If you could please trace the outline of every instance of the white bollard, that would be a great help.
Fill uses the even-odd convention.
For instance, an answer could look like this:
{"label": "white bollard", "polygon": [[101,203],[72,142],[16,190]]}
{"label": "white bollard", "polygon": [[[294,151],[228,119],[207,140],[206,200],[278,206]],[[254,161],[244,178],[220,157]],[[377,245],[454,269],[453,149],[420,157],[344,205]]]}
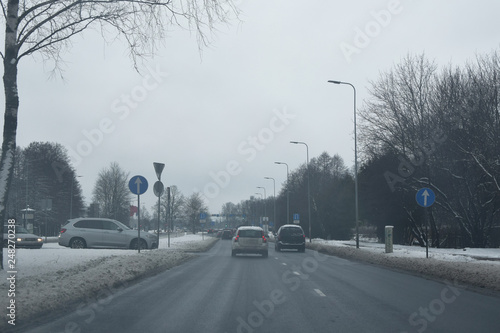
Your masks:
{"label": "white bollard", "polygon": [[385,226],[385,253],[393,253],[393,226]]}

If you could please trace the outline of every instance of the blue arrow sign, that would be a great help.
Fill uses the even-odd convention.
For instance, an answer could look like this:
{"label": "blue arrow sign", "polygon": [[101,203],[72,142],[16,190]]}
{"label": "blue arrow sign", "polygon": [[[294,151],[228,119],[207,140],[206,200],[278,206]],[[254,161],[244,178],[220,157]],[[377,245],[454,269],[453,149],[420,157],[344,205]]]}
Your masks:
{"label": "blue arrow sign", "polygon": [[431,189],[427,188],[422,188],[417,192],[416,196],[416,200],[419,205],[423,207],[428,207],[432,205],[435,201],[435,195],[433,191]]}
{"label": "blue arrow sign", "polygon": [[132,193],[138,195],[140,195],[146,192],[148,188],[148,183],[146,179],[142,176],[137,175],[137,176],[132,177],[129,182],[129,188]]}
{"label": "blue arrow sign", "polygon": [[293,220],[300,220],[299,214],[298,213],[294,213],[293,216]]}
{"label": "blue arrow sign", "polygon": [[200,213],[200,220],[205,220],[207,218],[207,214],[205,213]]}

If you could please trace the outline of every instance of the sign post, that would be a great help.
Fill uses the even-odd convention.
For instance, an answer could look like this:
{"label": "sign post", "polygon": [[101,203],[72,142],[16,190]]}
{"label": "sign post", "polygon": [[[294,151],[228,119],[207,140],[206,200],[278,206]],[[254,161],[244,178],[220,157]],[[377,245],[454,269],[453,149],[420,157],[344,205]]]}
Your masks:
{"label": "sign post", "polygon": [[204,240],[204,235],[203,228],[204,228],[207,216],[207,214],[205,213],[200,213],[200,223],[202,236],[202,240]]}
{"label": "sign post", "polygon": [[[164,191],[164,186],[162,182],[161,181],[161,175],[165,165],[166,164],[154,162],[153,164],[158,180],[154,185],[153,189],[154,193],[158,198],[158,214],[157,235],[157,249],[159,249],[159,245],[160,225],[160,219],[161,203],[160,198]],[[168,243],[170,243],[170,234],[168,229]]]}
{"label": "sign post", "polygon": [[137,176],[132,177],[129,182],[129,188],[132,193],[137,195],[138,205],[137,218],[138,216],[138,236],[137,243],[138,253],[140,253],[140,240],[141,242],[140,235],[140,195],[146,192],[148,188],[148,183],[146,179],[142,176],[137,175]]}
{"label": "sign post", "polygon": [[[422,188],[416,192],[416,200],[418,205],[425,208],[432,206],[435,200],[435,195],[433,191],[429,188]],[[428,213],[426,209],[425,213],[426,231],[426,258],[428,258],[429,239],[428,234]]]}

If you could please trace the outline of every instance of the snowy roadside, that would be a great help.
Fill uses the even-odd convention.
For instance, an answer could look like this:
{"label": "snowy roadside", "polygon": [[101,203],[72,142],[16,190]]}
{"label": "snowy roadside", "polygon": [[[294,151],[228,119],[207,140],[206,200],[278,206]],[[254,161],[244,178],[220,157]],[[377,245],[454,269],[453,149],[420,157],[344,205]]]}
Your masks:
{"label": "snowy roadside", "polygon": [[365,242],[360,242],[360,248],[356,249],[354,241],[327,241],[319,239],[313,239],[312,243],[307,242],[307,247],[314,250],[347,259],[357,260],[369,263],[406,271],[426,277],[440,280],[455,281],[465,287],[478,288],[487,292],[500,292],[500,249],[441,249],[429,248],[429,258],[426,258],[425,247],[394,245],[393,253],[385,253],[385,244]]}
{"label": "snowy roadside", "polygon": [[[170,247],[167,247],[168,240],[164,238],[160,239],[160,250],[144,250],[139,253],[132,250],[94,249],[75,250],[62,247],[55,243],[46,243],[41,250],[20,249],[16,250],[16,266],[15,283],[11,285],[8,279],[7,269],[0,271],[0,305],[2,309],[2,319],[0,323],[0,331],[11,326],[6,322],[9,320],[7,307],[10,300],[15,300],[15,323],[20,324],[25,323],[41,315],[58,313],[69,305],[86,305],[92,302],[105,299],[113,295],[117,290],[122,289],[135,280],[155,274],[178,265],[196,256],[193,252],[205,251],[215,244],[217,238],[198,235],[187,235],[170,239]],[[7,296],[13,285],[15,297]],[[7,261],[4,257],[5,268]]]}

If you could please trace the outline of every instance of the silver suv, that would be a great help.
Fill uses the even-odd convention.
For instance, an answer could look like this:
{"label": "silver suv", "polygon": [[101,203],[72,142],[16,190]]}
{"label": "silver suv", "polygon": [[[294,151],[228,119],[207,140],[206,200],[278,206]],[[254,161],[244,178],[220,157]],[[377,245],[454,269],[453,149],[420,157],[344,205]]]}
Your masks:
{"label": "silver suv", "polygon": [[59,245],[74,248],[128,248],[135,249],[139,246],[143,249],[148,249],[157,248],[157,236],[153,234],[145,232],[141,232],[140,242],[138,242],[138,232],[118,221],[110,219],[98,218],[77,218],[68,220],[66,224],[61,229],[58,241]]}
{"label": "silver suv", "polygon": [[233,257],[240,253],[253,253],[260,254],[264,257],[268,257],[268,243],[266,238],[264,234],[264,230],[259,227],[243,226],[237,229],[236,235],[232,239],[232,255]]}

